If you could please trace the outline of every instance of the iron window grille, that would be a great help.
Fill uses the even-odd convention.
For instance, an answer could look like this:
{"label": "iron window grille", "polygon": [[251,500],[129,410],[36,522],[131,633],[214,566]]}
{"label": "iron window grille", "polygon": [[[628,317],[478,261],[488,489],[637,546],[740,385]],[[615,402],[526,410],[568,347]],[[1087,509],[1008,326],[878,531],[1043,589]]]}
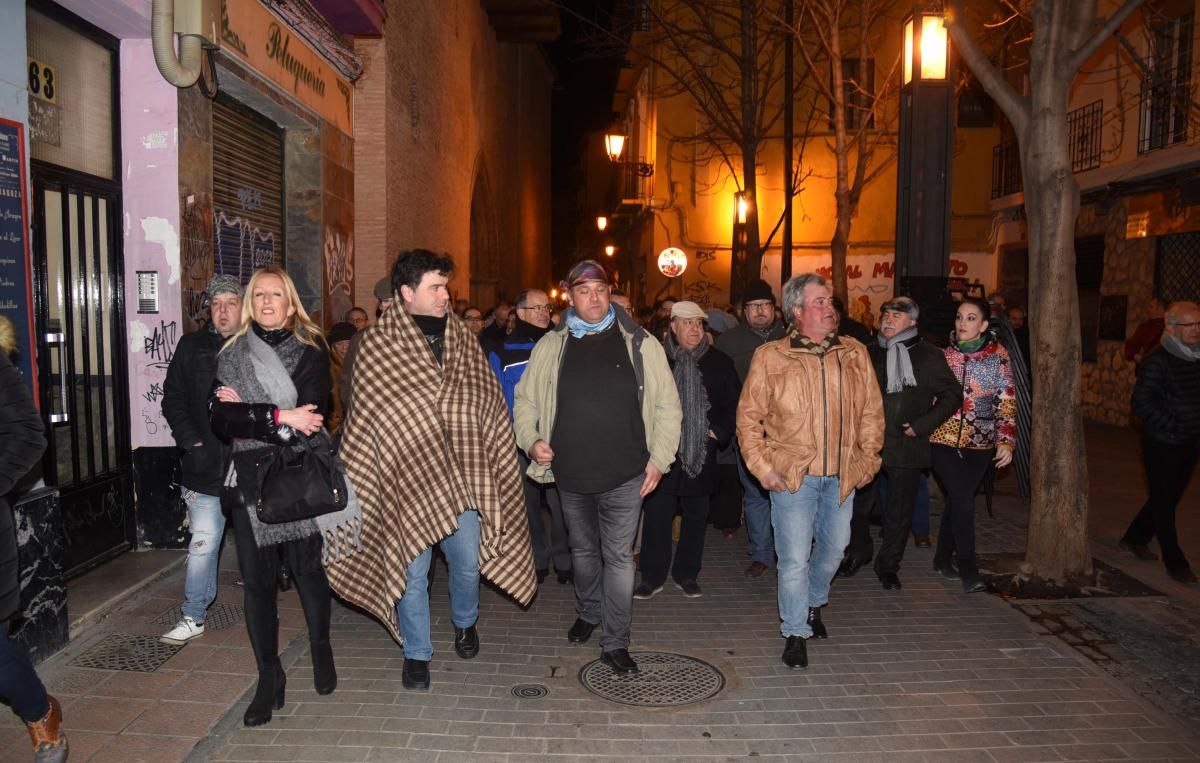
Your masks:
{"label": "iron window grille", "polygon": [[622,199],[644,201],[650,197],[652,188],[652,177],[643,173],[640,168],[644,166],[649,166],[645,158],[641,156],[638,160],[621,164],[621,185]]}
{"label": "iron window grille", "polygon": [[991,198],[997,198],[1021,192],[1023,188],[1020,165],[1020,159],[1018,147],[1016,141],[1005,141],[993,147],[992,170],[992,189]]}
{"label": "iron window grille", "polygon": [[1191,100],[1190,66],[1158,70],[1143,85],[1141,90],[1138,153],[1141,154],[1183,142],[1188,138],[1188,113]]}
{"label": "iron window grille", "polygon": [[1067,114],[1072,169],[1074,173],[1094,169],[1100,166],[1101,146],[1101,129],[1103,118],[1103,102],[1100,100],[1073,110]]}
{"label": "iron window grille", "polygon": [[1155,275],[1155,292],[1165,304],[1178,301],[1187,301],[1200,302],[1200,233],[1186,233],[1158,237],[1157,244]]}

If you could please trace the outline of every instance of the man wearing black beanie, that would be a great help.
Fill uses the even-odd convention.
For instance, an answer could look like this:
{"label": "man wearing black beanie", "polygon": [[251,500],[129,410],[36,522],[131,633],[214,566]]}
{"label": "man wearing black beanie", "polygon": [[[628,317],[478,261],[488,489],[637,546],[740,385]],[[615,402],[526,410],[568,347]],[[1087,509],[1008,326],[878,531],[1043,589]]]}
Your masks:
{"label": "man wearing black beanie", "polygon": [[[770,285],[760,278],[750,283],[744,293],[743,318],[736,327],[719,335],[714,347],[732,357],[740,382],[745,381],[754,351],[767,342],[783,338],[786,334],[786,326],[776,316],[776,298]],[[774,541],[770,515],[770,503],[768,494],[746,468],[739,449],[737,456],[738,473],[744,490],[744,508],[747,534],[749,541],[748,553],[752,561],[744,573],[748,577],[758,578],[775,564]]]}

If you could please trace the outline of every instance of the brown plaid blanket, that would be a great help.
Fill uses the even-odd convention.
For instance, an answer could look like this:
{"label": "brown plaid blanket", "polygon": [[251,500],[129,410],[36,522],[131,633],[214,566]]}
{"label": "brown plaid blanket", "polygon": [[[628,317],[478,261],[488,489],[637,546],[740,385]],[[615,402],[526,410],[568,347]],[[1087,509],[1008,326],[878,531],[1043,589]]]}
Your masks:
{"label": "brown plaid blanket", "polygon": [[362,551],[326,570],[334,592],[380,619],[399,642],[395,605],[405,590],[407,567],[420,553],[456,530],[460,512],[478,509],[481,528],[480,573],[525,606],[531,601],[537,589],[514,437],[501,389],[476,339],[454,315],[448,321],[441,369],[413,319],[397,304],[362,338],[354,364],[352,412],[344,424],[340,455],[363,507]]}

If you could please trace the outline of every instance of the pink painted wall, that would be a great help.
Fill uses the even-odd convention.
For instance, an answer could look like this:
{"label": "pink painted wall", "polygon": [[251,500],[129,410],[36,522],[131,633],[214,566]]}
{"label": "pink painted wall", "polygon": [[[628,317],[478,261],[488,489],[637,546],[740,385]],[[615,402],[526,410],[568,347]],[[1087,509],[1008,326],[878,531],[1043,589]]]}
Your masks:
{"label": "pink painted wall", "polygon": [[[161,410],[161,395],[166,369],[182,330],[179,220],[180,216],[176,89],[162,78],[154,63],[151,40],[145,39],[122,39],[120,50],[121,132],[125,293],[132,447],[175,445]],[[138,314],[137,271],[158,272],[159,313]]]}

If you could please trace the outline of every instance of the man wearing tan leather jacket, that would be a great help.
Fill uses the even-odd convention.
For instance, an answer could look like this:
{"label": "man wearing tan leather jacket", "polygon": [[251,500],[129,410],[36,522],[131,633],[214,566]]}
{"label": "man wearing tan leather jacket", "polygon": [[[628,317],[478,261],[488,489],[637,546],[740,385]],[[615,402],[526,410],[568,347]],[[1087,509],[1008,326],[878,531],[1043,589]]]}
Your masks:
{"label": "man wearing tan leather jacket", "polygon": [[808,666],[806,639],[828,637],[819,612],[828,600],[830,585],[849,541],[853,491],[868,484],[880,468],[884,431],[882,397],[867,350],[858,340],[836,334],[838,319],[828,283],[817,274],[801,274],[788,281],[783,290],[783,313],[793,326],[787,337],[761,346],[754,354],[738,406],[737,433],[747,467],[769,492],[778,564],[778,598],[782,635],[787,639],[782,661],[793,670]]}

